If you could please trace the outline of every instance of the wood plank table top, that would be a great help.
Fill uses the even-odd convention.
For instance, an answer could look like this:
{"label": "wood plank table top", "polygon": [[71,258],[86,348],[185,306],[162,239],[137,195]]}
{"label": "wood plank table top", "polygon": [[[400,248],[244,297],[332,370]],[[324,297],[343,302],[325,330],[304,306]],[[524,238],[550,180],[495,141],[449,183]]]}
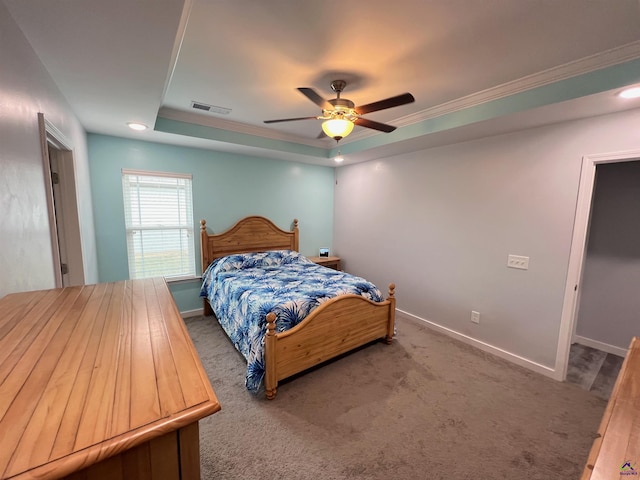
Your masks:
{"label": "wood plank table top", "polygon": [[164,279],[147,279],[11,294],[0,300],[0,479],[55,479],[86,467],[154,438],[190,424],[219,410],[220,406]]}
{"label": "wood plank table top", "polygon": [[632,342],[617,379],[598,431],[599,437],[595,440],[582,476],[581,480],[607,480],[625,478],[640,478],[640,341],[637,337]]}

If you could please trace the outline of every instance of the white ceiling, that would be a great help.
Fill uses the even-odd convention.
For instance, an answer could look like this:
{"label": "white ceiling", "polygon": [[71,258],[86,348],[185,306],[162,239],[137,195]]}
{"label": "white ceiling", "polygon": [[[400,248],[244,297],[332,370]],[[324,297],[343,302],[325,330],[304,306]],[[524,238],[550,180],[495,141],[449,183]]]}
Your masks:
{"label": "white ceiling", "polygon": [[[317,139],[321,122],[313,120],[265,125],[262,120],[317,115],[320,109],[295,89],[311,86],[326,98],[334,98],[328,84],[339,77],[349,82],[343,96],[361,105],[410,91],[416,99],[416,103],[369,114],[365,118],[400,126],[392,135],[358,127],[341,144],[352,163],[419,148],[573,118],[639,107],[639,102],[622,102],[615,94],[622,84],[640,82],[640,67],[625,76],[600,76],[598,85],[583,89],[585,94],[566,92],[567,102],[557,95],[500,114],[490,114],[480,121],[452,122],[452,128],[400,136],[412,125],[572,77],[640,59],[640,5],[638,0],[329,0],[317,1],[285,0],[3,0],[9,10],[86,129],[91,132],[324,164],[336,145],[332,139]],[[180,122],[182,134],[152,130],[138,134],[126,128],[127,121],[139,121],[153,127],[159,115]],[[190,108],[191,100],[232,109],[228,115],[202,114]]]}

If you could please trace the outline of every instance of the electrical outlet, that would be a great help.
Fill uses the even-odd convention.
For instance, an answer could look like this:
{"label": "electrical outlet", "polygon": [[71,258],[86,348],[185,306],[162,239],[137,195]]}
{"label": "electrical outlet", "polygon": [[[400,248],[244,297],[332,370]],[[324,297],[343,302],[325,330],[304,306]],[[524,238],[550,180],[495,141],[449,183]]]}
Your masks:
{"label": "electrical outlet", "polygon": [[476,311],[472,311],[471,314],[471,322],[477,324],[481,323],[480,322],[480,313]]}
{"label": "electrical outlet", "polygon": [[509,254],[508,257],[507,267],[512,268],[519,269],[528,270],[529,264],[529,257],[525,256],[513,255]]}

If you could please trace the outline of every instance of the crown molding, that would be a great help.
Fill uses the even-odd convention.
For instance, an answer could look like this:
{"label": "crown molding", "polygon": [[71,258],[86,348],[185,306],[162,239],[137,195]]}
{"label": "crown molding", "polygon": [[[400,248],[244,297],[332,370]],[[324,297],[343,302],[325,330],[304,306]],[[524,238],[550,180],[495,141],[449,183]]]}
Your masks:
{"label": "crown molding", "polygon": [[404,126],[413,124],[496,100],[570,78],[640,58],[640,41],[637,41],[618,47],[530,75],[438,105],[422,111],[402,117],[393,122],[398,126]]}
{"label": "crown molding", "polygon": [[[391,121],[397,127],[407,126],[466,109],[577,76],[640,58],[640,41],[637,41],[536,73],[447,102],[435,106]],[[326,139],[310,139],[263,127],[211,117],[162,106],[158,113],[159,117],[255,136],[301,144],[313,147],[330,149],[332,147]],[[351,134],[341,141],[341,146],[374,136],[378,133],[365,128]]]}
{"label": "crown molding", "polygon": [[305,145],[312,147],[323,148],[328,149],[328,142],[324,139],[310,139],[284,133],[280,131],[258,126],[203,115],[167,107],[161,107],[158,112],[157,116],[163,118],[208,127],[244,134]]}
{"label": "crown molding", "polygon": [[166,98],[167,93],[175,72],[178,58],[183,45],[186,28],[193,6],[193,0],[184,0],[184,3],[174,43],[171,54],[170,67],[163,86],[162,99]]}
{"label": "crown molding", "polygon": [[[640,58],[640,41],[637,41],[596,54],[533,74],[512,81],[458,98],[415,113],[398,118],[389,122],[398,127],[411,125],[476,106],[570,78]],[[376,132],[365,130],[361,130],[352,134],[342,141],[343,145],[374,136]]]}

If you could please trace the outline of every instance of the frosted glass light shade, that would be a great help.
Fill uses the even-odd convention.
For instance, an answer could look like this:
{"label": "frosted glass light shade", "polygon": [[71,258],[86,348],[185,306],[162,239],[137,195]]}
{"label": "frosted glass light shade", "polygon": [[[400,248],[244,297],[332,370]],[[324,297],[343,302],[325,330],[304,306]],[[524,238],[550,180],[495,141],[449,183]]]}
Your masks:
{"label": "frosted glass light shade", "polygon": [[345,137],[350,134],[354,127],[354,123],[348,120],[340,119],[331,119],[322,123],[322,128],[325,133],[330,137],[339,140]]}

